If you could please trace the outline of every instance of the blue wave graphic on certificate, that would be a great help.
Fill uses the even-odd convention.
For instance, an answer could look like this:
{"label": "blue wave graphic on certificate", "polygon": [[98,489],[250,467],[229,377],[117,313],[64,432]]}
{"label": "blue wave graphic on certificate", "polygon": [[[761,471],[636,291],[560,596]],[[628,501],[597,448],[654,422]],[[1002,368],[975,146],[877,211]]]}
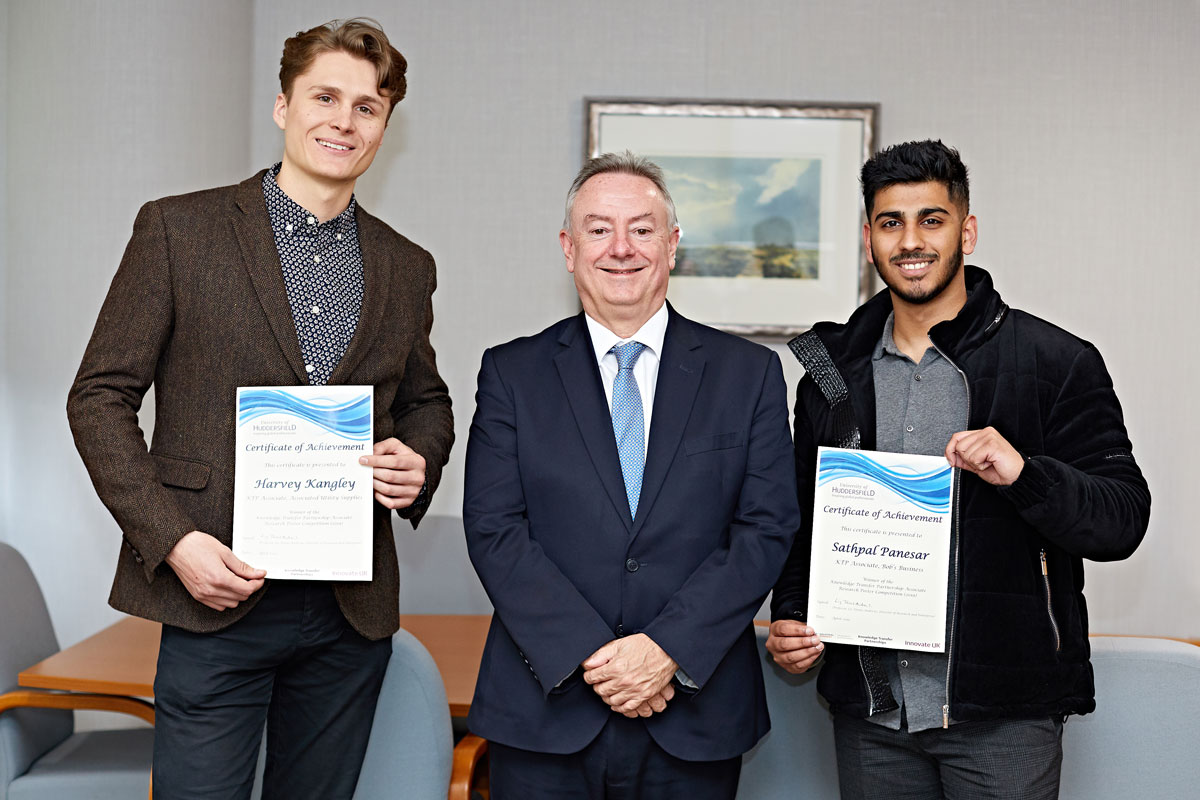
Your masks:
{"label": "blue wave graphic on certificate", "polygon": [[312,423],[329,432],[354,441],[368,441],[371,435],[372,410],[370,394],[364,394],[343,402],[306,401],[280,389],[243,390],[240,396],[239,426],[259,417],[270,414],[282,414],[299,418]]}
{"label": "blue wave graphic on certificate", "polygon": [[893,491],[902,498],[927,511],[946,514],[949,510],[952,470],[949,465],[925,473],[917,473],[905,468],[895,469],[883,466],[863,453],[834,451],[822,453],[817,483],[822,486],[830,481],[845,478],[857,478],[872,481]]}

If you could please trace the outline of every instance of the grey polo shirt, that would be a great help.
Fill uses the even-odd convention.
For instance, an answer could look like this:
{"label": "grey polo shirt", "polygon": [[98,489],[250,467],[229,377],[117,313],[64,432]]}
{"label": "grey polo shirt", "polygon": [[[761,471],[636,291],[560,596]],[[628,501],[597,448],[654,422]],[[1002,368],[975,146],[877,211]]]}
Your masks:
{"label": "grey polo shirt", "polygon": [[[893,337],[894,318],[889,316],[873,356],[873,372],[876,406],[876,449],[880,451],[942,456],[952,435],[967,428],[967,391],[965,379],[931,344],[917,364],[897,349]],[[943,704],[947,703],[948,665],[946,653],[899,650],[883,660],[899,709],[870,716],[869,721],[898,730],[903,718],[912,732],[941,727],[943,723]],[[953,601],[953,551],[958,531],[952,531],[949,588],[947,600],[947,635],[952,625]]]}

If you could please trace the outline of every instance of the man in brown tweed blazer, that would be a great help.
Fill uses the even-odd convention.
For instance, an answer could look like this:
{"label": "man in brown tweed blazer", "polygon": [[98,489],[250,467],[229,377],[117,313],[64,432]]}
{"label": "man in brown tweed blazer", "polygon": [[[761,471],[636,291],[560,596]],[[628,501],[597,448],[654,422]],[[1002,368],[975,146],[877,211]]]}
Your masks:
{"label": "man in brown tweed blazer", "polygon": [[[142,207],[69,396],[68,413],[76,443],[100,497],[120,524],[124,541],[109,602],[117,609],[165,623],[155,687],[157,710],[154,774],[155,798],[249,797],[264,720],[269,728],[264,797],[350,797],[355,785],[398,618],[398,568],[390,520],[391,508],[417,526],[447,460],[453,437],[450,402],[429,342],[435,274],[431,255],[358,207],[352,189],[377,152],[393,105],[405,96],[405,61],[371,20],[352,20],[319,26],[286,41],[274,117],[285,134],[282,163],[237,185],[153,201]],[[308,383],[374,385],[375,454],[361,460],[373,469],[376,504],[372,581],[366,582],[278,581],[238,559],[231,550],[236,387]],[[149,450],[135,416],[150,385],[155,387],[155,432]]]}

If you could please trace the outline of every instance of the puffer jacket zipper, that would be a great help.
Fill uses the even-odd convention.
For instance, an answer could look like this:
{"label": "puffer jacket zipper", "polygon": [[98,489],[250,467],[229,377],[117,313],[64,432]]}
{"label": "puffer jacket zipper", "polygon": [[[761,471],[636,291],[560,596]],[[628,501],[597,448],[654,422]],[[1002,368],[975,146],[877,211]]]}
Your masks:
{"label": "puffer jacket zipper", "polygon": [[1060,631],[1053,613],[1052,598],[1048,569],[1046,550],[1044,548],[1040,550],[1040,561],[1042,577],[1044,586],[1046,607],[1047,614],[1054,636],[1056,654],[1061,650],[1061,638]]}
{"label": "puffer jacket zipper", "polygon": [[[954,505],[951,528],[954,543],[953,562],[953,598],[946,651],[947,657],[945,688],[945,700],[942,708],[943,714],[943,728],[948,729],[950,725],[951,688],[959,590],[960,548],[960,534],[959,523],[960,515],[961,471],[954,469]],[[939,348],[931,342],[932,347],[962,376],[966,397],[966,413],[967,427],[970,427],[971,414],[970,407],[970,384],[964,371]],[[1002,317],[998,317],[993,324],[997,324]]]}

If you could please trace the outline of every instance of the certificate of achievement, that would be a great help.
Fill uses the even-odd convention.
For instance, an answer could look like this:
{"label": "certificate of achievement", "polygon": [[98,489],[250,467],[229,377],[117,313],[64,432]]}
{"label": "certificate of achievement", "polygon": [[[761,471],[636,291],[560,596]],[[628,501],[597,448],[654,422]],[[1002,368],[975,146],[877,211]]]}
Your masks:
{"label": "certificate of achievement", "polygon": [[925,456],[820,447],[818,451],[809,592],[808,623],[824,641],[934,652],[944,651],[954,472],[943,456]]}
{"label": "certificate of achievement", "polygon": [[358,464],[359,457],[373,453],[373,386],[323,386],[241,387],[237,389],[237,407],[233,553],[253,567],[265,569],[270,578],[325,580],[371,580],[373,545],[373,493],[372,468]]}

